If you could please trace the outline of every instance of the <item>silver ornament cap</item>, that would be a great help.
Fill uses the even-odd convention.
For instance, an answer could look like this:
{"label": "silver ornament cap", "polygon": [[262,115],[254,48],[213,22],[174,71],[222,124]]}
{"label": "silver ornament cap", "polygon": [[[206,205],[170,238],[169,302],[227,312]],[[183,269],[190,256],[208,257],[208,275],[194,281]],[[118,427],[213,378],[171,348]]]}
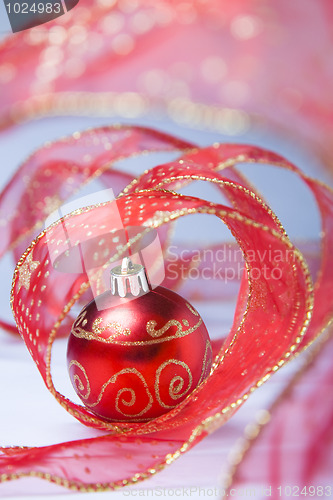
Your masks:
{"label": "silver ornament cap", "polygon": [[134,264],[128,256],[122,259],[122,264],[115,267],[110,271],[111,279],[111,291],[112,295],[117,295],[121,297],[126,297],[129,293],[136,297],[142,292],[148,292],[149,290],[148,280],[146,274],[144,266],[138,264]]}

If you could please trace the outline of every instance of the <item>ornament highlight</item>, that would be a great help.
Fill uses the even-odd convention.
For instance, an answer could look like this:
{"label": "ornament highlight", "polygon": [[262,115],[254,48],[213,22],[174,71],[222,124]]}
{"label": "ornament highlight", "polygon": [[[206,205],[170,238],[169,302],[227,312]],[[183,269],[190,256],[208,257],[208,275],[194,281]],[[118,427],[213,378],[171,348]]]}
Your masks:
{"label": "ornament highlight", "polygon": [[209,374],[212,362],[212,350],[208,332],[198,312],[181,296],[161,286],[151,289],[148,283],[144,267],[125,258],[120,266],[115,267],[111,272],[111,290],[105,292],[83,308],[73,325],[68,343],[67,358],[69,373],[74,388],[84,405],[97,415],[108,421],[146,421],[160,416],[176,406],[188,396]]}

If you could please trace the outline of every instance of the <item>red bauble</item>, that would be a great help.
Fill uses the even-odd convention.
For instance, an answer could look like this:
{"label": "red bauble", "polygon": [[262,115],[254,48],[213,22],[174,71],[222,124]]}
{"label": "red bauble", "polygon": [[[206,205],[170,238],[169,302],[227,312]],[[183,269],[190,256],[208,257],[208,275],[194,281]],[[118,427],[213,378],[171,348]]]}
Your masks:
{"label": "red bauble", "polygon": [[181,296],[163,287],[158,287],[145,293],[140,293],[138,297],[115,297],[109,290],[98,297],[98,309],[95,300],[84,307],[74,324],[69,338],[67,357],[70,376],[74,388],[84,404],[97,415],[108,421],[145,421],[159,416],[173,408],[187,397],[206,377],[209,373],[212,361],[212,351],[208,332],[198,312]]}

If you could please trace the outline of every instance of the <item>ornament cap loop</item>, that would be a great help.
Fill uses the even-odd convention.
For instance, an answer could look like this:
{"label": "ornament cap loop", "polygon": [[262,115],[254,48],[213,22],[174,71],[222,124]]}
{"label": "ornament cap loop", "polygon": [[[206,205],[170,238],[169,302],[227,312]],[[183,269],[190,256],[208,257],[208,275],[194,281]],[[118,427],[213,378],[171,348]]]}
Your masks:
{"label": "ornament cap loop", "polygon": [[128,294],[132,294],[134,296],[138,296],[142,292],[148,292],[149,290],[148,280],[146,274],[144,266],[138,264],[134,264],[129,257],[125,257],[122,261],[121,265],[117,266],[110,270],[111,280],[111,293],[114,295],[119,295],[120,297],[124,297]]}

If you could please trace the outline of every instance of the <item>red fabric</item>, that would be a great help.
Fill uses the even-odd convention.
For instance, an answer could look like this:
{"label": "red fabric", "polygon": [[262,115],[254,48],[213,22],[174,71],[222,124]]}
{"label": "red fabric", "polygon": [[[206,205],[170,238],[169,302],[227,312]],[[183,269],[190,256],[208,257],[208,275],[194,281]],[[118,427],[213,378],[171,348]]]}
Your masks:
{"label": "red fabric", "polygon": [[[171,118],[187,125],[208,126],[231,134],[246,129],[249,120],[279,127],[316,145],[320,155],[331,156],[330,150],[333,109],[331,96],[332,66],[330,55],[332,48],[332,8],[330,0],[308,0],[305,7],[302,0],[272,2],[251,0],[224,1],[220,0],[181,2],[170,0],[143,0],[133,3],[120,0],[108,3],[80,0],[79,4],[66,15],[44,25],[17,34],[4,40],[0,48],[0,122],[3,128],[36,116],[91,113],[118,115],[135,118],[163,105]],[[200,111],[194,105],[195,101],[220,107],[220,113],[209,109]],[[141,94],[142,99],[133,96],[132,92]],[[238,109],[240,113],[229,112]]]}
{"label": "red fabric", "polygon": [[277,500],[278,498],[290,496],[290,488],[295,497],[303,491],[303,495],[318,497],[323,496],[332,497],[331,473],[333,465],[333,454],[332,411],[333,407],[332,388],[332,359],[333,345],[332,340],[323,339],[321,349],[315,355],[308,353],[309,363],[293,377],[282,394],[273,405],[270,411],[270,420],[250,446],[234,476],[232,486],[235,491],[240,491],[246,487],[259,484],[266,491],[271,493],[270,498]]}
{"label": "red fabric", "polygon": [[[206,128],[229,134],[246,131],[250,125],[278,128],[290,136],[307,140],[330,170],[332,155],[332,0],[280,0],[199,1],[187,2],[145,0],[135,3],[120,1],[107,3],[81,0],[71,12],[53,22],[7,38],[0,45],[0,127],[5,129],[22,121],[46,115],[97,114],[137,118],[162,108],[170,119],[186,126]],[[210,428],[221,424],[232,415],[234,408],[226,411],[216,423],[201,424],[203,419],[235,402],[280,360],[299,334],[308,306],[313,305],[311,321],[295,350],[301,349],[314,338],[331,318],[332,265],[332,194],[330,190],[297,172],[315,195],[322,217],[323,235],[321,261],[307,253],[306,258],[316,280],[313,297],[306,285],[307,271],[297,258],[287,239],[280,240],[281,229],[274,215],[238,186],[248,184],[232,169],[226,169],[219,174],[215,171],[219,161],[244,155],[236,161],[263,161],[294,169],[279,157],[249,146],[229,145],[186,153],[193,145],[149,130],[111,127],[83,134],[80,139],[70,138],[42,149],[28,159],[0,196],[1,219],[10,217],[0,228],[0,254],[12,249],[17,260],[41,229],[46,215],[63,202],[84,182],[98,174],[105,185],[122,190],[132,177],[129,173],[109,168],[108,164],[124,155],[151,150],[177,150],[184,155],[184,163],[165,166],[175,168],[172,174],[203,176],[209,182],[213,179],[230,179],[237,184],[220,186],[228,207],[200,200],[157,191],[159,168],[148,173],[118,203],[122,214],[126,200],[136,207],[152,195],[161,209],[168,202],[168,209],[223,210],[223,218],[245,253],[258,249],[257,260],[251,258],[252,269],[272,264],[259,258],[270,245],[287,257],[279,264],[283,275],[279,284],[269,279],[253,280],[249,311],[242,322],[249,291],[246,275],[242,280],[232,330],[214,342],[214,352],[221,356],[226,348],[230,347],[220,366],[198,392],[198,407],[191,397],[182,407],[142,429],[121,427],[127,433],[119,439],[110,426],[111,434],[89,440],[31,449],[1,448],[0,462],[1,480],[15,479],[15,474],[39,474],[46,479],[70,481],[64,486],[100,488],[132,477],[135,481],[158,470],[169,452],[175,457],[200,440]],[[331,400],[329,396],[330,368],[317,360],[318,385],[296,394],[292,403],[288,399],[272,421],[269,460],[258,462],[257,446],[236,479],[241,484],[260,471],[269,484],[288,478],[318,482],[331,462],[330,453]],[[105,423],[93,420],[88,411],[68,401],[55,390],[46,372],[48,339],[63,307],[84,284],[86,276],[58,276],[52,266],[45,267],[50,285],[44,292],[43,306],[38,313],[34,303],[32,320],[17,307],[17,300],[30,301],[33,292],[15,284],[13,299],[22,332],[46,384],[60,402],[79,420],[104,429]],[[229,295],[218,280],[211,280],[209,288],[203,279],[182,282],[167,273],[163,285],[182,291],[189,297],[211,300]],[[288,461],[283,448],[292,437],[304,441],[304,454],[295,452]],[[43,236],[33,248],[33,262],[46,263],[47,250]],[[67,335],[73,318],[70,311],[57,330],[57,335]],[[165,225],[158,229],[162,246],[166,250],[170,233]],[[175,266],[190,271],[190,260],[183,260],[181,248]],[[77,221],[94,220],[95,210],[75,216]],[[298,414],[299,427],[287,422],[291,408]],[[33,323],[36,314],[41,314],[38,339]],[[134,193],[139,186],[154,188],[153,193]],[[17,331],[15,325],[0,321],[0,325],[13,333]],[[88,291],[76,300],[83,303],[92,298]],[[170,180],[161,187],[175,189],[174,181]],[[145,217],[153,215],[152,206],[146,206]],[[95,209],[107,218],[107,207]],[[235,279],[231,293],[237,293],[239,283]],[[119,461],[120,448],[129,459]],[[232,337],[240,324],[241,328],[238,339]],[[216,261],[221,244],[213,248]],[[112,144],[111,150],[104,147],[103,140]],[[48,174],[56,166],[57,177]],[[271,230],[262,230],[264,222]]]}
{"label": "red fabric", "polygon": [[[21,258],[15,273],[12,292],[12,307],[18,328],[48,388],[63,407],[82,423],[107,432],[101,437],[46,447],[21,450],[2,449],[0,468],[3,480],[27,474],[39,475],[64,484],[96,489],[110,487],[149,476],[195,444],[209,432],[226,421],[247,398],[249,394],[297,352],[305,348],[313,340],[332,317],[333,308],[328,291],[332,286],[333,277],[329,257],[332,253],[332,222],[333,196],[331,190],[305,175],[280,156],[257,147],[231,144],[214,146],[185,153],[181,160],[152,169],[143,175],[114,201],[71,214],[41,233]],[[52,253],[55,246],[61,254],[67,250],[67,243],[63,236],[66,226],[73,240],[85,241],[87,229],[96,237],[108,230],[112,230],[110,212],[114,202],[125,225],[158,226],[178,218],[196,212],[219,217],[229,228],[243,252],[247,265],[242,282],[233,325],[226,339],[214,344],[215,370],[188,398],[166,414],[145,423],[106,423],[87,409],[68,400],[55,389],[49,369],[51,347],[57,332],[68,333],[72,319],[68,314],[72,306],[90,285],[85,275],[60,273],[52,265]],[[265,162],[292,170],[303,179],[316,197],[323,223],[321,271],[313,288],[306,262],[289,240],[276,217],[229,165],[242,163]],[[90,131],[75,139],[64,140],[53,144],[52,149],[56,154],[59,145],[65,172],[76,152],[76,175],[80,182],[80,157],[77,153],[83,146],[85,154],[90,153],[93,168],[112,161],[114,152],[99,154],[94,137],[106,138],[113,143],[112,151],[122,150],[122,154],[131,155],[141,151],[142,145],[154,151],[162,146],[167,149],[190,147],[176,139],[145,129],[125,127]],[[178,194],[174,191],[177,177],[181,184],[198,178],[215,183],[233,206]],[[30,213],[32,200],[36,209],[36,220],[42,216],[44,206],[38,204],[35,197],[27,197],[24,191],[17,201],[25,213]],[[33,178],[39,177],[46,164],[32,160],[29,165],[34,165]],[[119,444],[132,458],[126,461],[115,458]],[[15,224],[13,239],[26,229]],[[275,262],[265,250],[272,248],[279,257]],[[18,175],[7,188],[15,190],[15,183],[22,178]],[[37,153],[37,159],[50,153],[48,148]],[[153,443],[155,452],[154,457],[147,451]],[[141,444],[133,453],[133,442]],[[177,284],[168,277],[168,286]],[[49,238],[56,243],[48,247]],[[88,477],[86,467],[94,473]],[[111,248],[111,256],[117,249]],[[112,168],[107,174],[112,177]],[[41,298],[43,307],[37,302]]]}

